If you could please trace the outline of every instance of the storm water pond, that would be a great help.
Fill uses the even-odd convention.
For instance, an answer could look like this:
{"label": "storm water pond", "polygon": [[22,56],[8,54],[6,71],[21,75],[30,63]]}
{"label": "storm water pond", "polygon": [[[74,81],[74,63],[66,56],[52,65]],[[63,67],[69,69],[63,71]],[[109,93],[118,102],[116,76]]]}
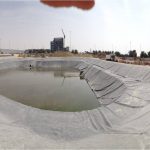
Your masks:
{"label": "storm water pond", "polygon": [[72,112],[77,111],[88,110],[93,109],[99,107],[99,103],[98,101],[85,80],[81,80],[79,76],[79,71],[75,70],[54,70],[56,71],[41,69],[10,69],[12,70],[8,70],[0,71],[0,94],[15,101],[19,102],[26,105],[38,108],[47,110],[60,111],[65,111]]}

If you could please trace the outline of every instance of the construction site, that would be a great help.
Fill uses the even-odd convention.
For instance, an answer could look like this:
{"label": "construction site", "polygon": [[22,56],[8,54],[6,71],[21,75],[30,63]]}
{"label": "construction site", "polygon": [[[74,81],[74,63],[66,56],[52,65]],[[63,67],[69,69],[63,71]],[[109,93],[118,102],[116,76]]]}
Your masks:
{"label": "construction site", "polygon": [[[91,147],[92,142],[92,148],[122,148],[139,149],[148,144],[149,122],[149,93],[150,87],[149,82],[150,78],[149,73],[149,67],[138,66],[113,62],[91,58],[37,58],[13,58],[9,59],[0,59],[0,79],[1,85],[0,108],[1,120],[0,132],[5,133],[0,137],[1,147],[13,148],[17,147],[22,148],[37,148],[37,142],[39,143],[38,148],[77,148],[86,148]],[[54,84],[52,87],[47,87],[46,82]],[[49,78],[53,78],[53,83],[47,79],[47,71]],[[55,72],[54,77],[50,76],[50,71]],[[66,101],[59,100],[58,95]],[[39,98],[34,96],[40,93]],[[31,78],[34,74],[34,80]],[[7,139],[5,142],[1,142],[5,139]],[[24,74],[20,74],[23,70]],[[69,91],[71,87],[73,91]],[[49,92],[49,96],[45,93]],[[74,100],[70,97],[74,96]],[[77,81],[81,76],[82,78]],[[62,95],[59,94],[63,91]],[[109,138],[109,143],[107,142]]]}
{"label": "construction site", "polygon": [[[100,1],[96,0],[78,1],[48,1],[42,0],[33,2],[0,2],[0,18],[2,18],[2,22],[0,26],[0,125],[0,150],[7,150],[11,149],[18,150],[27,149],[31,150],[78,149],[150,149],[150,63],[150,55],[149,46],[147,43],[147,29],[150,26],[144,26],[142,32],[139,31],[139,25],[136,23],[140,20],[140,28],[144,20],[143,9],[149,11],[148,7],[149,1],[142,2],[137,0],[136,3],[122,0],[112,4],[110,0]],[[143,36],[136,36],[135,27]],[[128,33],[132,41],[133,45],[128,40]],[[116,49],[112,43],[117,43]],[[143,40],[144,45],[138,44]],[[135,9],[135,6],[142,9]],[[143,15],[141,19],[139,13]]]}

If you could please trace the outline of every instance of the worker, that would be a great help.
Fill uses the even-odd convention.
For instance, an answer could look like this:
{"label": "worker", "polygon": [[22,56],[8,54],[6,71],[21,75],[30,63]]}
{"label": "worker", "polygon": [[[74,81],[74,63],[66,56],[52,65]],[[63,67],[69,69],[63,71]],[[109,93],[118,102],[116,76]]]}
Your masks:
{"label": "worker", "polygon": [[29,67],[31,71],[32,68],[32,65],[30,63]]}

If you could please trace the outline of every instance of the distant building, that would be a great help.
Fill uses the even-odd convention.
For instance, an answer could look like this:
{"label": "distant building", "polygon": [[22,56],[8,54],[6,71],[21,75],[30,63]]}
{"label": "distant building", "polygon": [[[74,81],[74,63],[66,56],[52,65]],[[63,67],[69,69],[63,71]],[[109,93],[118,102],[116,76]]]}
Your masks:
{"label": "distant building", "polygon": [[62,37],[58,38],[54,38],[53,42],[52,40],[51,43],[51,51],[64,51],[65,50],[64,45],[64,38],[60,38]]}
{"label": "distant building", "polygon": [[48,49],[27,49],[29,50],[25,50],[24,53],[27,54],[34,54],[45,53],[49,53],[51,51]]}
{"label": "distant building", "polygon": [[53,41],[50,42],[50,48],[51,52],[60,51],[69,51],[69,47],[65,47],[65,38],[60,37],[58,38],[54,38]]}

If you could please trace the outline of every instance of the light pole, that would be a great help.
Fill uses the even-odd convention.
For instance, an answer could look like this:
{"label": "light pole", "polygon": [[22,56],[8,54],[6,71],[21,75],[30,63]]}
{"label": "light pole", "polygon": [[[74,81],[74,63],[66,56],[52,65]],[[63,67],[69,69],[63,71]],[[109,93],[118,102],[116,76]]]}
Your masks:
{"label": "light pole", "polygon": [[0,37],[0,51],[1,49],[1,41],[2,39]]}
{"label": "light pole", "polygon": [[11,50],[11,41],[9,39],[9,50]]}
{"label": "light pole", "polygon": [[70,30],[70,52],[71,50],[71,45],[72,47],[71,42],[71,34],[72,34]]}
{"label": "light pole", "polygon": [[130,50],[132,50],[132,42],[130,40]]}

